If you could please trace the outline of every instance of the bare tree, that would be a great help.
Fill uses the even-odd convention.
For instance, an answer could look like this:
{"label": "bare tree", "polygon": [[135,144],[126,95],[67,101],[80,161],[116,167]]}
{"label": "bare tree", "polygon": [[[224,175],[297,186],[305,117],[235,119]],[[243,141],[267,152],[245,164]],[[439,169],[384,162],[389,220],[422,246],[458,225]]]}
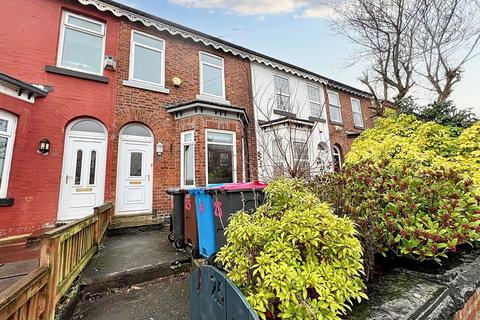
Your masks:
{"label": "bare tree", "polygon": [[413,87],[420,84],[422,79],[427,79],[428,89],[437,92],[439,101],[447,99],[452,92],[454,84],[459,81],[464,64],[477,54],[476,49],[480,40],[479,18],[480,20],[479,0],[348,0],[337,8],[340,18],[335,20],[335,25],[340,33],[346,36],[360,47],[360,58],[368,61],[370,66],[360,79],[373,95],[378,114],[383,112],[382,102],[391,98],[400,101],[410,95]]}
{"label": "bare tree", "polygon": [[446,101],[453,91],[453,86],[460,81],[464,65],[479,53],[477,50],[480,39],[480,1],[476,0],[421,0],[425,10],[418,16],[421,26],[416,41],[423,58],[423,67],[419,73],[427,79],[433,91],[437,93],[437,101]]}
{"label": "bare tree", "polygon": [[[336,25],[339,31],[362,48],[361,56],[369,60],[371,65],[370,71],[366,71],[360,81],[366,85],[374,96],[374,102],[380,106],[382,100],[387,100],[390,95],[390,91],[394,90],[394,95],[398,100],[406,97],[410,89],[414,86],[413,73],[415,64],[416,50],[414,36],[419,28],[419,23],[415,13],[422,8],[418,1],[400,0],[355,0],[349,1],[338,9],[341,18],[337,20]],[[381,90],[377,90],[377,83],[381,83]]]}
{"label": "bare tree", "polygon": [[[308,179],[323,172],[331,170],[332,166],[328,145],[328,136],[322,130],[321,122],[297,118],[295,115],[310,113],[310,102],[297,96],[300,80],[296,82],[294,88],[288,88],[275,92],[273,81],[260,83],[253,77],[255,91],[254,106],[259,120],[257,124],[257,146],[259,154],[258,159],[260,170],[263,174],[263,179],[270,180],[280,176]],[[319,101],[316,112],[319,118],[324,114],[325,103]]]}

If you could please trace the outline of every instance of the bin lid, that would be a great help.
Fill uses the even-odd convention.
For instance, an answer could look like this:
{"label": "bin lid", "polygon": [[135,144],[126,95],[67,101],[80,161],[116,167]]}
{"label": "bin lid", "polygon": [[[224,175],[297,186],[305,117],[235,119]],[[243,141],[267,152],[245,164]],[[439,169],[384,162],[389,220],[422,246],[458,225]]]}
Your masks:
{"label": "bin lid", "polygon": [[255,182],[241,183],[229,183],[219,188],[222,191],[246,191],[257,190],[261,190],[268,186],[268,184],[257,181],[253,181]]}
{"label": "bin lid", "polygon": [[190,188],[187,190],[189,194],[201,194],[205,193],[205,190],[210,190],[217,189],[225,185],[224,183],[220,183],[216,184],[208,184],[207,186],[192,188]]}
{"label": "bin lid", "polygon": [[164,191],[166,192],[166,193],[170,195],[184,194],[187,193],[187,190],[179,188],[170,188]]}

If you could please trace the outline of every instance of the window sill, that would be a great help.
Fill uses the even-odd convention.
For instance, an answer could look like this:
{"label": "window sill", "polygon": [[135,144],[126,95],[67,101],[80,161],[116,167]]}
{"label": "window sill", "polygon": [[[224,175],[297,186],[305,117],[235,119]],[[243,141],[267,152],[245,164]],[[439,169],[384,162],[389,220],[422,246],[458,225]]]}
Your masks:
{"label": "window sill", "polygon": [[14,202],[14,199],[12,198],[8,198],[8,197],[6,198],[0,198],[0,207],[8,207],[13,206]]}
{"label": "window sill", "polygon": [[140,82],[133,80],[124,80],[123,83],[124,86],[132,87],[160,93],[169,94],[169,89],[165,88],[165,87],[148,84]]}
{"label": "window sill", "polygon": [[355,129],[361,130],[365,130],[365,127],[363,126],[354,126]]}
{"label": "window sill", "polygon": [[332,121],[331,119],[330,123],[337,126],[342,126],[343,128],[344,124],[342,122]]}
{"label": "window sill", "polygon": [[55,66],[51,66],[47,65],[45,67],[45,71],[49,73],[59,74],[62,75],[74,77],[83,79],[95,81],[105,83],[109,83],[109,79],[108,77],[91,74],[79,71],[72,70]]}
{"label": "window sill", "polygon": [[284,116],[291,117],[295,118],[296,116],[296,114],[288,111],[278,109],[274,109],[273,112],[274,114]]}
{"label": "window sill", "polygon": [[313,122],[327,123],[325,122],[327,121],[323,118],[319,117],[309,116],[309,118],[308,119]]}
{"label": "window sill", "polygon": [[207,95],[200,94],[196,96],[196,99],[199,100],[211,102],[221,104],[230,106],[230,101],[220,97],[215,97]]}

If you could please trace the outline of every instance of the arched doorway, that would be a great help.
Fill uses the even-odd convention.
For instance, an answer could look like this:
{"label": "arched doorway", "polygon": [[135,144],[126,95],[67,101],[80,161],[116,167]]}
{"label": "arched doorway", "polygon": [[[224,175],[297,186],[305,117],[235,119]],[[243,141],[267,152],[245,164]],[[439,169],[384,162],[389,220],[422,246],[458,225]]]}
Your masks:
{"label": "arched doorway", "polygon": [[332,153],[333,169],[336,173],[337,172],[341,169],[343,162],[342,156],[341,149],[339,145],[336,144],[332,146]]}
{"label": "arched doorway", "polygon": [[62,171],[62,175],[58,211],[58,219],[62,221],[78,219],[93,213],[93,208],[104,203],[105,173],[108,133],[103,124],[96,120],[88,118],[82,118],[72,122],[67,128],[66,132]]}
{"label": "arched doorway", "polygon": [[152,213],[153,155],[153,146],[154,140],[152,132],[146,126],[136,123],[125,125],[120,132],[119,139],[117,175],[116,210],[118,214],[127,214],[148,213]]}

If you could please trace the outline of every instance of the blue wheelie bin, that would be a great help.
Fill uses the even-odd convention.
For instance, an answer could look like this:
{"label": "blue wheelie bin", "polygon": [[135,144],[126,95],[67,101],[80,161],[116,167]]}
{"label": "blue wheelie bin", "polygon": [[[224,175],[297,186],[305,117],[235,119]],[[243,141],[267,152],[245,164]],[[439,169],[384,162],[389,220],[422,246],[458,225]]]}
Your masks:
{"label": "blue wheelie bin", "polygon": [[215,228],[213,204],[212,196],[204,191],[208,188],[209,189],[222,186],[225,184],[216,184],[214,185],[209,185],[205,187],[194,188],[188,189],[188,194],[195,196],[195,203],[197,220],[198,236],[200,255],[208,259],[214,255],[218,251],[215,235]]}

